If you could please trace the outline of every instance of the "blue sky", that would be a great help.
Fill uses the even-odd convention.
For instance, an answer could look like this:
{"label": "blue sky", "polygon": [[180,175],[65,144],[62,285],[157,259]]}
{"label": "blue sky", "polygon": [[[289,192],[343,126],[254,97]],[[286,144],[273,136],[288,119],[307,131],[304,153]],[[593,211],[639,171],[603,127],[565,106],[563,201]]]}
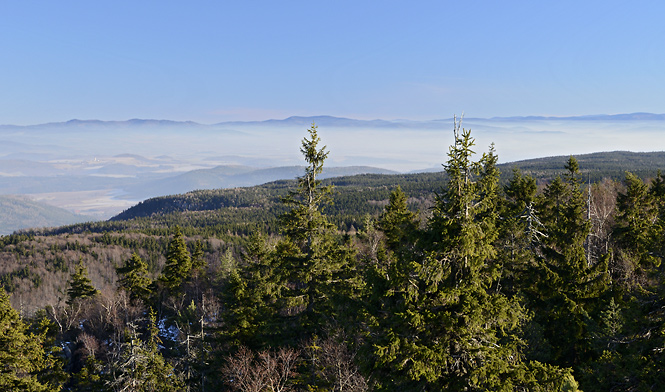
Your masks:
{"label": "blue sky", "polygon": [[555,1],[282,1],[52,1],[0,1],[0,124],[32,124],[79,119],[123,120],[133,118],[152,118],[213,123],[231,120],[258,120],[323,114],[363,119],[403,119],[424,120],[447,118],[464,111],[467,117],[546,115],[557,116],[643,112],[664,113],[665,97],[665,3],[661,1]]}

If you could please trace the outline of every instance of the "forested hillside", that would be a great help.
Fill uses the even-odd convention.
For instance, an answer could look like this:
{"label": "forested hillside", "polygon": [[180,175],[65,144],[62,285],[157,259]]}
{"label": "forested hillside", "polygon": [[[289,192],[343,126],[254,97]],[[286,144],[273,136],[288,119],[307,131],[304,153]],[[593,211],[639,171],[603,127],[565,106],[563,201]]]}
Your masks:
{"label": "forested hillside", "polygon": [[[574,156],[580,165],[580,172],[585,181],[598,182],[606,178],[617,180],[622,180],[628,171],[642,178],[652,178],[657,175],[657,171],[665,166],[665,152],[641,152],[615,151],[580,155]],[[523,173],[538,179],[550,180],[561,173],[561,169],[568,159],[568,156],[558,156],[513,162],[497,166],[505,173],[509,172],[514,168],[520,169]]]}
{"label": "forested hillside", "polygon": [[[146,200],[112,218],[111,221],[120,221],[178,212],[205,211],[213,211],[226,208],[239,208],[246,209],[259,206],[269,214],[275,216],[279,215],[280,199],[294,182],[290,181],[275,181],[264,185],[242,188],[201,190],[179,195],[157,197]],[[352,212],[352,215],[361,216],[366,213],[377,213],[378,209],[367,208],[366,203],[387,201],[387,195],[395,186],[399,186],[413,198],[432,199],[445,183],[445,172],[428,172],[411,174],[369,174],[329,178],[322,182],[327,185],[334,185],[336,188],[331,205],[325,206],[328,215],[337,216],[337,206],[343,205],[342,209]],[[650,179],[657,175],[658,168],[665,167],[665,152],[643,153],[619,152],[605,152],[583,155],[576,157],[582,166],[581,175],[587,180],[595,183],[605,179],[622,180],[627,170],[643,179]],[[518,169],[524,174],[534,177],[539,184],[546,184],[558,175],[562,174],[562,169],[569,157],[550,157],[496,165],[504,175],[501,180],[502,184],[508,181],[506,174]]]}
{"label": "forested hillside", "polygon": [[22,196],[8,196],[0,195],[0,216],[3,218],[0,221],[0,235],[6,235],[11,233],[24,227],[43,227],[47,226],[52,227],[72,224],[91,220],[91,218],[80,215],[74,214],[63,209],[32,201],[26,197]]}
{"label": "forested hillside", "polygon": [[653,391],[665,384],[665,283],[661,260],[665,251],[665,177],[657,171],[665,154],[609,153],[498,165],[493,147],[480,155],[471,133],[455,123],[454,138],[441,172],[406,175],[367,175],[320,180],[328,154],[313,125],[300,146],[307,165],[302,177],[257,187],[195,192],[148,200],[107,222],[83,224],[0,237],[0,282],[9,296],[0,293],[0,353],[6,366],[0,372],[0,390],[191,391],[443,391]]}

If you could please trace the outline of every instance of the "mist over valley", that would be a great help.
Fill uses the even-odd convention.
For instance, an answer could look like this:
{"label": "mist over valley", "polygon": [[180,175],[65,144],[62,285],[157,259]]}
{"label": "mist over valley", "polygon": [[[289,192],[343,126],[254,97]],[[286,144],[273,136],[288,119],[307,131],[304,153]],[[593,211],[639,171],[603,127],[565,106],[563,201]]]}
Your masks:
{"label": "mist over valley", "polygon": [[[205,124],[159,120],[139,120],[117,121],[81,120],[25,126],[0,125],[0,195],[25,195],[33,201],[61,208],[90,219],[107,219],[147,198],[182,193],[198,189],[230,188],[256,185],[280,179],[291,179],[302,174],[303,164],[298,146],[307,128],[313,123],[317,124],[323,142],[330,152],[324,176],[329,177],[367,173],[380,174],[439,171],[452,141],[452,118],[431,121],[381,120],[366,121],[328,116],[292,117],[282,120]],[[572,117],[543,117],[463,118],[462,127],[471,129],[476,141],[476,152],[481,153],[494,143],[500,163],[550,156],[573,155],[604,151],[658,151],[665,145],[665,116],[645,113]]]}

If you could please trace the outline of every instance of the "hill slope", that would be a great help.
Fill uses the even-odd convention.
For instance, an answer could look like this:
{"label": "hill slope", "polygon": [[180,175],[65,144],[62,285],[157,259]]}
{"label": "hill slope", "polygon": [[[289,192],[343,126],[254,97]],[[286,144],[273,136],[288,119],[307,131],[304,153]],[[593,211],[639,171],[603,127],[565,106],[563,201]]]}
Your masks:
{"label": "hill slope", "polygon": [[[261,205],[264,210],[269,199],[272,207],[276,206],[288,187],[288,181],[279,181],[250,188],[228,190],[222,189],[192,192],[185,194],[148,199],[116,216],[112,220],[117,221],[177,212],[214,210],[222,208],[248,208]],[[406,174],[377,174],[341,177],[327,179],[325,183],[335,185],[337,191],[335,205],[340,205],[343,199],[348,209],[357,208],[367,213],[366,208],[360,208],[358,203],[366,204],[370,201],[386,200],[390,190],[399,184],[407,195],[413,198],[431,198],[444,184],[443,175],[439,172]],[[623,179],[627,170],[643,178],[655,177],[658,168],[665,168],[665,152],[641,153],[619,151],[588,154],[576,156],[578,160],[582,174],[592,182],[599,181],[604,178]],[[499,165],[502,175],[502,183],[509,179],[514,168],[532,176],[542,183],[547,182],[563,172],[568,156],[558,156],[513,162]],[[348,205],[350,196],[358,200],[355,204]],[[301,174],[294,170],[293,177]],[[289,186],[295,187],[293,183]]]}
{"label": "hill slope", "polygon": [[12,196],[0,195],[0,216],[3,218],[0,221],[0,235],[5,235],[10,234],[16,230],[39,227],[51,227],[60,226],[90,221],[90,217],[74,214],[66,210],[45,204],[32,201],[26,197],[20,196]]}
{"label": "hill slope", "polygon": [[[592,182],[608,177],[617,180],[623,179],[627,170],[643,178],[654,177],[659,169],[665,169],[665,151],[650,152],[613,151],[588,154],[574,155],[580,166],[581,172],[590,178]],[[561,172],[569,156],[550,157],[518,161],[499,165],[504,173],[515,167],[537,179],[546,179],[553,178],[557,173]]]}

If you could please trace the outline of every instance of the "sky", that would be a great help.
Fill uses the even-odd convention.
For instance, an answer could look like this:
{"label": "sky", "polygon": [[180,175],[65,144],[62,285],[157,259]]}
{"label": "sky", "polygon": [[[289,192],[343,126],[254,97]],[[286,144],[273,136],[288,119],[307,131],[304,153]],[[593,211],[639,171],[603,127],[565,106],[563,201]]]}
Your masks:
{"label": "sky", "polygon": [[328,115],[361,119],[398,119],[427,120],[445,118],[464,112],[466,117],[565,116],[642,112],[665,113],[665,22],[665,2],[659,1],[394,1],[72,1],[0,1],[0,124],[27,125],[81,119],[120,120],[143,118],[209,123],[287,118],[291,116]]}

